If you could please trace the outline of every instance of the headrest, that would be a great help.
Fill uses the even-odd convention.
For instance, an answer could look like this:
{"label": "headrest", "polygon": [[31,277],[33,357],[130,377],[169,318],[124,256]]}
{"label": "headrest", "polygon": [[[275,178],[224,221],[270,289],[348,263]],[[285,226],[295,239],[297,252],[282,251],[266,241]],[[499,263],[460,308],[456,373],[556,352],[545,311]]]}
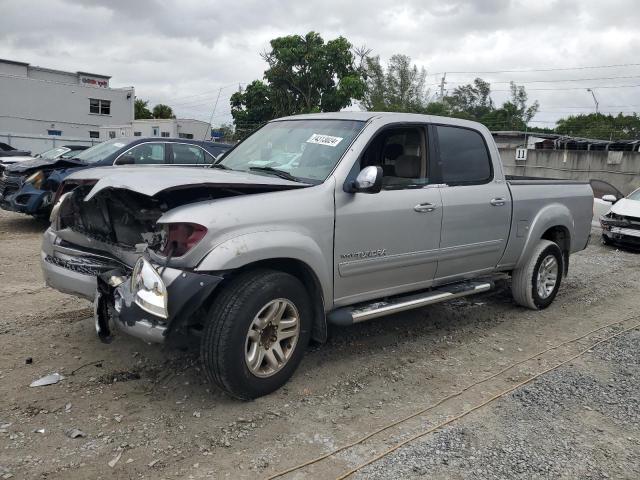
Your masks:
{"label": "headrest", "polygon": [[405,155],[401,155],[396,159],[395,166],[395,176],[403,178],[417,178],[420,176],[421,162],[421,156]]}
{"label": "headrest", "polygon": [[391,144],[387,144],[384,149],[383,155],[384,157],[392,160],[396,160],[399,156],[403,154],[404,150],[403,146],[400,144],[395,143]]}

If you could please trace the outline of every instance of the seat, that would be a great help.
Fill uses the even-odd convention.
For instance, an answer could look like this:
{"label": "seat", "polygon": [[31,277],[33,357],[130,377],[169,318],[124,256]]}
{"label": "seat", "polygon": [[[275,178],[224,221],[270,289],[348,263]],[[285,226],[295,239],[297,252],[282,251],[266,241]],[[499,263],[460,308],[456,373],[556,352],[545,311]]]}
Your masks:
{"label": "seat", "polygon": [[421,163],[421,157],[417,155],[401,155],[396,159],[395,168],[395,176],[402,178],[408,178],[415,179],[420,177]]}

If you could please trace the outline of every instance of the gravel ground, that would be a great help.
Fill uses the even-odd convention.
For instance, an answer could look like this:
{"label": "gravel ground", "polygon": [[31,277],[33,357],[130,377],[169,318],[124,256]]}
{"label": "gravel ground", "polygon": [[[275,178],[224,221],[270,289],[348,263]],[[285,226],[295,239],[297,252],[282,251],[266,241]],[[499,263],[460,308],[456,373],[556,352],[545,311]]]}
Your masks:
{"label": "gravel ground", "polygon": [[472,417],[461,426],[449,428],[401,449],[362,470],[356,478],[378,479],[399,478],[477,478],[500,479],[571,478],[599,479],[612,478],[640,478],[640,348],[640,332],[632,331],[606,345],[598,346],[575,364],[561,367],[499,400],[486,411]]}
{"label": "gravel ground", "polygon": [[[603,247],[594,240],[587,250],[572,257],[572,269],[552,307],[537,313],[514,306],[506,284],[491,292],[334,331],[328,344],[311,347],[293,379],[280,391],[249,403],[232,400],[204,380],[195,351],[148,344],[121,335],[110,345],[102,345],[94,335],[90,303],[43,287],[39,264],[40,238],[45,225],[27,217],[0,212],[0,478],[66,479],[107,478],[262,478],[326,452],[433,403],[459,389],[555,344],[618,320],[639,314],[637,295],[640,285],[640,255]],[[628,334],[451,425],[446,429],[413,443],[359,473],[359,478],[393,478],[425,476],[431,478],[527,478],[544,477],[639,478],[638,391],[638,333]],[[487,399],[615,331],[610,328],[524,364],[418,417],[318,464],[289,475],[287,479],[334,478],[402,440]],[[31,381],[56,371],[67,378],[49,387],[28,388]]]}

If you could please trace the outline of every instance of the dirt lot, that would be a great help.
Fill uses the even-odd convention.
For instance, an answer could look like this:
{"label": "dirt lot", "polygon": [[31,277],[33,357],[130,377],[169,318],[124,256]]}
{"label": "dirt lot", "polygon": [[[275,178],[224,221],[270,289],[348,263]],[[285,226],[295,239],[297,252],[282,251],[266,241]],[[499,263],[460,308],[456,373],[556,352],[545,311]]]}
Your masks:
{"label": "dirt lot", "polygon": [[[204,381],[195,352],[171,350],[120,336],[110,345],[100,344],[93,331],[90,303],[44,288],[39,266],[39,244],[44,225],[29,218],[0,212],[0,478],[263,478],[354,440],[376,428],[407,415],[535,353],[615,321],[628,319],[620,325],[609,327],[522,364],[405,423],[285,478],[334,478],[403,440],[482,402],[612,334],[639,323],[640,256],[601,246],[595,239],[586,251],[572,257],[572,268],[554,305],[544,312],[533,312],[514,306],[506,289],[332,332],[330,343],[310,350],[293,380],[277,393],[246,404],[232,400]],[[436,432],[414,442],[358,472],[355,478],[640,478],[640,331],[631,331]],[[67,377],[54,386],[29,388],[29,382],[54,371]],[[71,439],[65,432],[76,427],[85,435]]]}

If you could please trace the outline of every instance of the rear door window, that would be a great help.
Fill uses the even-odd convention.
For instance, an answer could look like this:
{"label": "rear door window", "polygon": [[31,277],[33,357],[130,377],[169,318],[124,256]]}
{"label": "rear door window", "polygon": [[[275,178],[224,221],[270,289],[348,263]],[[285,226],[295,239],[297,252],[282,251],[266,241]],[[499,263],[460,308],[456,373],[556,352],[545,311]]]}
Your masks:
{"label": "rear door window", "polygon": [[165,145],[162,143],[144,143],[134,147],[122,156],[132,157],[134,164],[165,164]]}
{"label": "rear door window", "polygon": [[443,182],[450,185],[480,184],[489,182],[492,177],[492,168],[490,156],[483,138],[479,132],[466,128],[439,125],[435,127],[437,134],[437,144],[439,152],[441,173]]}
{"label": "rear door window", "polygon": [[203,165],[205,161],[204,151],[198,146],[186,144],[172,144],[173,160],[173,164],[198,165]]}

